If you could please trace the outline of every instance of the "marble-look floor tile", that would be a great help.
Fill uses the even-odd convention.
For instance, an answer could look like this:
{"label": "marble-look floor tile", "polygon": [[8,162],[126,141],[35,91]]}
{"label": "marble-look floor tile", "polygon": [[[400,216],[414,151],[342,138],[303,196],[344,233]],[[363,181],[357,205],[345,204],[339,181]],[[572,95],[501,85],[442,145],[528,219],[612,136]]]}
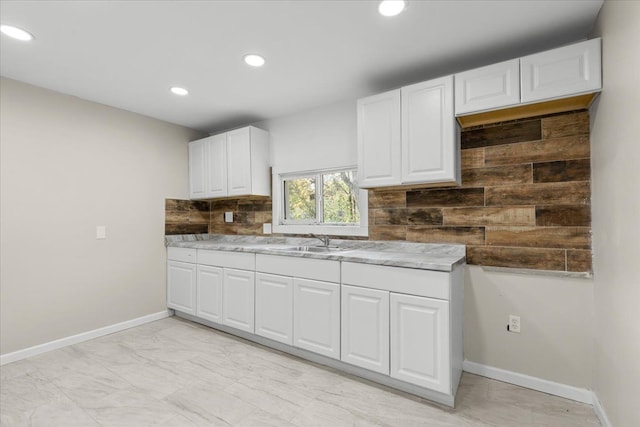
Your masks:
{"label": "marble-look floor tile", "polygon": [[282,353],[182,319],[168,318],[0,367],[1,383],[0,418],[2,427],[27,426],[184,426],[276,426],[281,427],[350,426],[507,427],[589,427],[600,425],[591,406],[466,373],[463,374],[454,409]]}

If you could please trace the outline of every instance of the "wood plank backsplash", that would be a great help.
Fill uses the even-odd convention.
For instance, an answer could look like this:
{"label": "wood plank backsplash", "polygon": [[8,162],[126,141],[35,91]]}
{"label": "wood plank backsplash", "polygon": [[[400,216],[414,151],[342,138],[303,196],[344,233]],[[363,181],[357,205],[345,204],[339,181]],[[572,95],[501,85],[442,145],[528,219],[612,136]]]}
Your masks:
{"label": "wood plank backsplash", "polygon": [[[425,189],[407,187],[369,190],[369,240],[402,240],[429,243],[458,243],[467,245],[467,264],[574,272],[591,272],[590,157],[589,114],[586,110],[463,129],[461,136],[462,183],[460,187]],[[272,203],[270,198],[239,198],[208,201],[188,201],[167,199],[165,234],[206,233],[262,235],[262,224],[272,221]],[[234,211],[234,223],[225,223],[223,216],[226,211]]]}

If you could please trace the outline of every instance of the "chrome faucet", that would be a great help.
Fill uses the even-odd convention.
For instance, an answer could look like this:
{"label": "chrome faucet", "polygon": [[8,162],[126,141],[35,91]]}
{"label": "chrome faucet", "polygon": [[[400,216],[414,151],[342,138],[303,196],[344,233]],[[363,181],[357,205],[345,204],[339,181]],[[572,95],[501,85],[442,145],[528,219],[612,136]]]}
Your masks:
{"label": "chrome faucet", "polygon": [[329,246],[330,240],[329,236],[327,235],[322,235],[322,236],[311,233],[309,235],[314,238],[316,238],[322,241],[324,246],[327,247]]}

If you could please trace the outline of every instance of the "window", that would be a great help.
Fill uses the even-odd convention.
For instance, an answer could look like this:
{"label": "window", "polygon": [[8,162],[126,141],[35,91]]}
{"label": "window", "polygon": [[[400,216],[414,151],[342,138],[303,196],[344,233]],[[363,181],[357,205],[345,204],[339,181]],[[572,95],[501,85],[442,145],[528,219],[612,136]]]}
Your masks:
{"label": "window", "polygon": [[[274,231],[286,233],[311,233],[345,235],[367,235],[366,218],[367,203],[366,190],[360,190],[357,186],[355,169],[350,168],[274,175],[274,195]],[[362,211],[365,211],[364,221]]]}

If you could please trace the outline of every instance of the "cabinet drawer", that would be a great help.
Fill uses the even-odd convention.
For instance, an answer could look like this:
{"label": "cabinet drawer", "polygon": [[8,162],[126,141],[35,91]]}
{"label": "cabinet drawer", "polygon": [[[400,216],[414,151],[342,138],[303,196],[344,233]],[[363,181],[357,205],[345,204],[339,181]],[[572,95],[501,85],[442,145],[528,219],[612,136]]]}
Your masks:
{"label": "cabinet drawer", "polygon": [[255,254],[251,253],[208,250],[199,249],[197,252],[197,262],[198,264],[247,270],[255,270]]}
{"label": "cabinet drawer", "polygon": [[196,262],[196,249],[191,248],[169,247],[167,249],[167,256],[168,260],[181,261],[183,262],[194,263]]}
{"label": "cabinet drawer", "polygon": [[449,300],[450,292],[450,274],[445,272],[396,267],[392,267],[358,263],[342,262],[342,284],[360,286],[406,294],[429,297],[438,299]]}
{"label": "cabinet drawer", "polygon": [[338,283],[340,282],[340,262],[336,261],[284,256],[256,254],[256,271],[275,274]]}

